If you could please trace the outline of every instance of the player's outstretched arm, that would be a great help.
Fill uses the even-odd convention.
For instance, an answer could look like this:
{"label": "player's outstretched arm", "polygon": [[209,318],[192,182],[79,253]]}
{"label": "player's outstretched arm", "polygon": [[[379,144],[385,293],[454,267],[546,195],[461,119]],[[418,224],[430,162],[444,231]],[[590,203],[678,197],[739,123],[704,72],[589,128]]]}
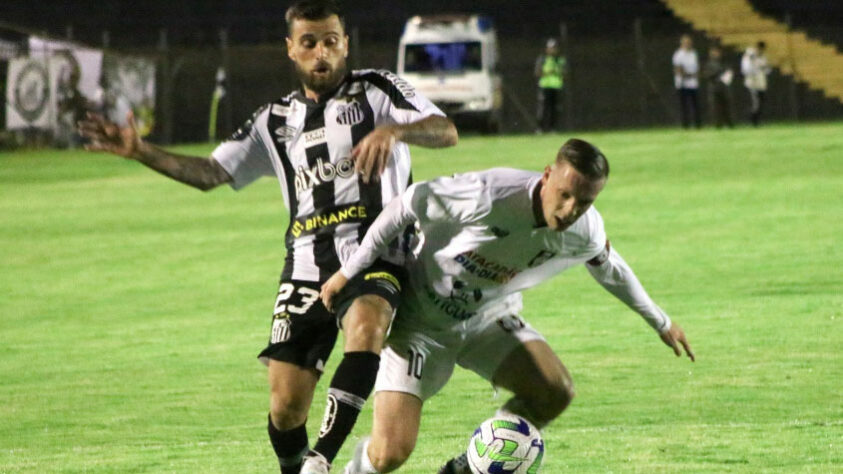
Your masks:
{"label": "player's outstretched arm", "polygon": [[396,141],[400,141],[410,144],[434,148],[447,147],[456,145],[458,141],[458,133],[456,128],[450,120],[442,116],[434,115],[409,124],[393,124],[381,125],[373,130],[356,145],[352,152],[352,157],[355,161],[355,170],[363,176],[364,182],[368,183],[370,179],[377,179],[383,172],[386,167]]}
{"label": "player's outstretched arm", "polygon": [[650,297],[629,266],[607,241],[605,249],[601,254],[586,263],[586,267],[593,278],[612,294],[642,316],[659,334],[663,342],[673,349],[676,356],[681,356],[683,351],[694,362],[695,356],[681,327],[677,324],[672,322],[668,316]]}
{"label": "player's outstretched arm", "polygon": [[78,122],[78,128],[81,135],[91,141],[84,149],[91,151],[103,151],[141,162],[148,167],[166,176],[204,191],[231,181],[231,177],[215,160],[171,153],[142,140],[138,134],[133,114],[131,111],[127,115],[128,126],[122,128],[98,114],[88,113],[85,120]]}

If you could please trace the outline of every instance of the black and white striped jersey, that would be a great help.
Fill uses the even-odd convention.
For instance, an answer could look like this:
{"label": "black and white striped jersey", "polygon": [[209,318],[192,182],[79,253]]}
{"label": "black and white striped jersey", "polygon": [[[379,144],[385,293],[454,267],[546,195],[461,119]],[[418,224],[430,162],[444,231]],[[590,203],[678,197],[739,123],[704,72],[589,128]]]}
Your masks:
{"label": "black and white striped jersey", "polygon": [[[411,181],[410,150],[405,143],[397,142],[381,179],[367,184],[355,172],[351,154],[352,148],[377,126],[391,123],[408,124],[432,115],[445,115],[435,106],[392,72],[381,70],[351,71],[337,89],[318,102],[308,99],[301,90],[263,106],[229,139],[218,146],[211,155],[232,177],[231,187],[238,190],[264,175],[277,175],[290,218],[286,239],[287,256],[282,278],[324,282],[354,252],[369,226],[388,202],[404,191]],[[403,263],[403,240],[399,239],[385,259],[398,264]]]}

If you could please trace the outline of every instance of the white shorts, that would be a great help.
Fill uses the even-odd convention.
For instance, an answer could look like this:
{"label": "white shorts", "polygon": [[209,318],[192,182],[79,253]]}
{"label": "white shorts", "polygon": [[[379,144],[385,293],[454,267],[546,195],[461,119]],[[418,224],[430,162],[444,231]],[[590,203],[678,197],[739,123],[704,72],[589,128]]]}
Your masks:
{"label": "white shorts", "polygon": [[446,384],[453,372],[456,363],[490,381],[498,367],[513,350],[529,341],[545,339],[518,315],[487,317],[480,316],[448,329],[431,329],[406,323],[399,314],[383,350],[375,390],[380,391],[394,391],[412,394],[424,401],[436,394]]}

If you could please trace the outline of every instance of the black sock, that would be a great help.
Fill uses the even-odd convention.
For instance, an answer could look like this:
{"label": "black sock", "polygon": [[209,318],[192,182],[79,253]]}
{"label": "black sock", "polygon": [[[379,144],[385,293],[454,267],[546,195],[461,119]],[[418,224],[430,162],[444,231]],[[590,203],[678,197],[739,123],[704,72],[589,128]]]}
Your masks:
{"label": "black sock", "polygon": [[378,354],[366,352],[349,352],[345,354],[343,359],[337,369],[330,385],[326,410],[318,440],[313,450],[332,462],[343,443],[350,433],[363,406],[374,386],[380,359]]}
{"label": "black sock", "polygon": [[268,432],[271,443],[278,458],[282,474],[298,474],[301,468],[302,460],[308,449],[308,439],[305,424],[291,430],[281,431],[276,428],[269,417],[268,422]]}

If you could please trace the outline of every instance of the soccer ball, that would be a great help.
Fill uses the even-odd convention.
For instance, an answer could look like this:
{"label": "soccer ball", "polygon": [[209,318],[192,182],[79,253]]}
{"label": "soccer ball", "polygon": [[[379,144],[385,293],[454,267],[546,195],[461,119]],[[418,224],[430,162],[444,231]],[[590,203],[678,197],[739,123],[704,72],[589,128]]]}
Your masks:
{"label": "soccer ball", "polygon": [[538,429],[522,418],[511,414],[498,414],[482,423],[475,431],[469,442],[467,457],[470,469],[475,474],[534,474],[538,472],[544,456],[544,443]]}

